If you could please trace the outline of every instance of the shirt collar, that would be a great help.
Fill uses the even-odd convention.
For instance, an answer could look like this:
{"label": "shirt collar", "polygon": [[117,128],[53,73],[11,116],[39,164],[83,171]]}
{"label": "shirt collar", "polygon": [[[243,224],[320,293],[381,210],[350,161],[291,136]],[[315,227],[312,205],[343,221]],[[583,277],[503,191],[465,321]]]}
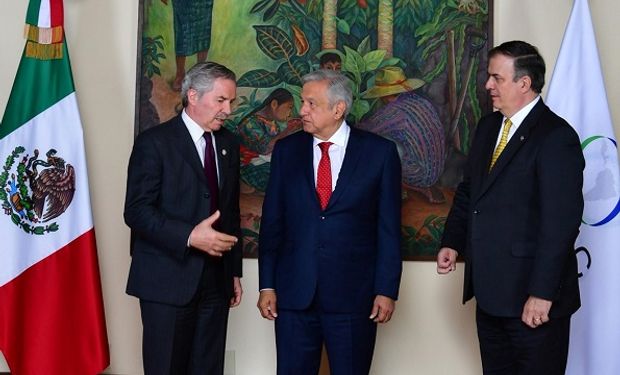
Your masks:
{"label": "shirt collar", "polygon": [[184,108],[181,115],[181,116],[184,123],[186,127],[189,132],[193,142],[196,143],[202,138],[205,132],[203,128],[198,125],[186,112]]}
{"label": "shirt collar", "polygon": [[[529,103],[512,116],[510,119],[515,129],[520,125],[538,102],[540,99],[540,95],[538,95]],[[506,118],[504,115],[504,122]]]}
{"label": "shirt collar", "polygon": [[[332,143],[340,147],[345,147],[350,133],[350,127],[344,120],[341,125],[338,129],[327,141]],[[320,143],[325,142],[317,137],[313,137],[313,145],[316,146]]]}

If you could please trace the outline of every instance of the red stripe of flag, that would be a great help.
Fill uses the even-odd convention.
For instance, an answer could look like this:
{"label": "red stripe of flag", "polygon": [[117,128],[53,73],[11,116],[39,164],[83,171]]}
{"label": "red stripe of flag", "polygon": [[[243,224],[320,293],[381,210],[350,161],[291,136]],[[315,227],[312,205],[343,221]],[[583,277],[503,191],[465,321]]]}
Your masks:
{"label": "red stripe of flag", "polygon": [[109,352],[102,299],[94,230],[90,230],[67,245],[31,267],[11,281],[0,288],[0,346],[13,375],[55,374],[70,375],[92,375],[100,373],[109,365]]}
{"label": "red stripe of flag", "polygon": [[51,23],[51,27],[63,26],[64,22],[63,0],[49,0],[50,2]]}

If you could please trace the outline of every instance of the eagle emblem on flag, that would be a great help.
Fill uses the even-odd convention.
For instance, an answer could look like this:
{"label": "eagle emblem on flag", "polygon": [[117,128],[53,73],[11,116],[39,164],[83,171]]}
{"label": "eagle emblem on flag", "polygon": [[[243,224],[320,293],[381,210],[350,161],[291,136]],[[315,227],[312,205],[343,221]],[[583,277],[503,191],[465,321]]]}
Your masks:
{"label": "eagle emblem on flag", "polygon": [[[29,234],[40,235],[56,231],[60,228],[56,222],[49,222],[64,213],[72,202],[75,191],[75,168],[58,155],[58,151],[53,148],[46,152],[45,158],[39,158],[39,150],[35,149],[31,158],[27,153],[23,156],[26,150],[23,146],[17,146],[7,158],[0,177],[0,198],[5,214],[10,216],[13,223]],[[17,159],[19,161],[15,167]]]}

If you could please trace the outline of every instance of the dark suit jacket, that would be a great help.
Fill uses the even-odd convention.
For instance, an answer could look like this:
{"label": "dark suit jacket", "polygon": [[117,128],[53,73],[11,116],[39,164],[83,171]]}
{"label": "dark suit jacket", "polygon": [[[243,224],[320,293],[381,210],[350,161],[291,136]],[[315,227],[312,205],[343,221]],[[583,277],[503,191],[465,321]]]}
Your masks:
{"label": "dark suit jacket", "polygon": [[453,248],[463,255],[466,263],[463,303],[475,295],[479,307],[489,314],[506,317],[520,317],[528,295],[553,301],[550,317],[568,316],[577,310],[580,305],[574,244],[582,216],[583,206],[582,188],[584,161],[578,136],[568,123],[551,111],[541,99],[521,124],[490,172],[488,168],[502,122],[502,114],[497,111],[481,119],[471,148],[463,182],[459,185],[445,227],[442,245]]}
{"label": "dark suit jacket", "polygon": [[[180,115],[167,122],[141,133],[135,142],[128,168],[128,178],[124,216],[125,221],[132,231],[132,242],[131,246],[132,260],[127,288],[127,293],[145,300],[175,305],[186,305],[196,292],[207,255],[197,249],[187,248],[187,241],[194,226],[210,215],[210,194],[201,161],[187,129]],[[239,146],[233,134],[223,128],[215,133],[217,158],[219,167],[219,207],[221,214],[219,221],[219,230],[240,238],[239,203]],[[233,296],[233,276],[241,276],[241,240],[231,251],[222,257],[226,296]]]}
{"label": "dark suit jacket", "polygon": [[313,136],[304,132],[296,133],[277,142],[272,155],[270,180],[263,206],[259,244],[259,289],[274,288],[277,294],[278,308],[297,309],[308,308],[316,295],[318,303],[323,310],[334,312],[370,312],[375,295],[384,295],[397,300],[402,267],[400,244],[401,192],[401,170],[399,158],[394,144],[376,135],[352,128],[343,163],[335,189],[325,210],[321,211],[315,188],[313,162]]}

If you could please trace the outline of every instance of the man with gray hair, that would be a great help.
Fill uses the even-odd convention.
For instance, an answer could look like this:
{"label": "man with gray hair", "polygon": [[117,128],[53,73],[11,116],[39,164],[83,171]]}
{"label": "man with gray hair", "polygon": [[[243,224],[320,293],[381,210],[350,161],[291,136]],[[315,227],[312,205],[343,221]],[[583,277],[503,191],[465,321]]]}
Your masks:
{"label": "man with gray hair", "polygon": [[231,112],[231,104],[236,96],[235,74],[223,65],[208,62],[197,64],[187,72],[182,83],[183,111],[176,117],[139,135],[135,142],[129,164],[124,218],[132,233],[131,250],[132,259],[126,293],[139,297],[143,327],[143,361],[145,374],[223,374],[226,332],[229,308],[241,302],[241,256],[239,198],[239,146],[233,134],[221,126]]}
{"label": "man with gray hair", "polygon": [[277,375],[314,375],[318,374],[322,345],[326,346],[332,375],[368,375],[374,350],[377,323],[386,323],[391,319],[398,293],[402,267],[400,246],[401,190],[401,166],[395,144],[377,135],[350,127],[344,120],[352,105],[351,83],[342,73],[320,69],[303,77],[301,116],[304,130],[278,141],[273,150],[270,177],[263,206],[259,243],[259,311],[264,318],[274,320],[277,349]]}

